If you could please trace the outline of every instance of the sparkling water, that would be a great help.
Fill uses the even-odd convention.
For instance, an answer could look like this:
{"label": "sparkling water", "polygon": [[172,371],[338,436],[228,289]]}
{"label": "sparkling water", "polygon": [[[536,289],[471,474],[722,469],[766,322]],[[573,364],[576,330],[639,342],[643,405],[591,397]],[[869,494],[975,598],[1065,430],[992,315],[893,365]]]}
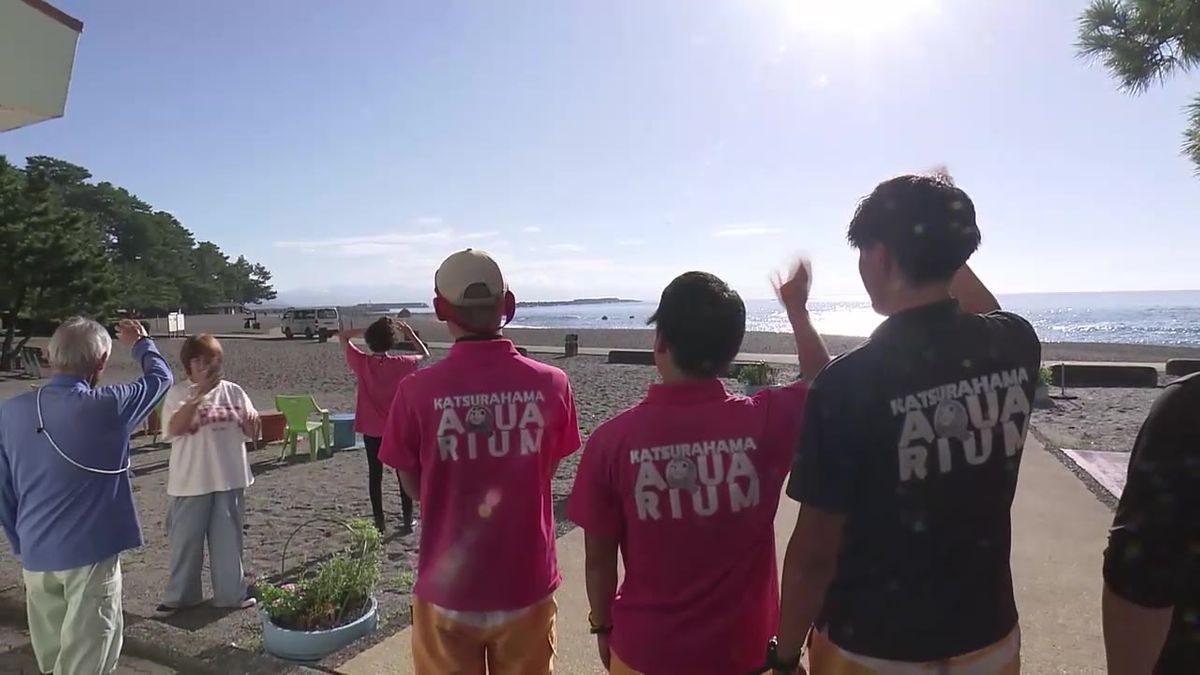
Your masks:
{"label": "sparkling water", "polygon": [[[1007,309],[1021,314],[1032,323],[1044,342],[1092,342],[1200,346],[1200,291],[1169,291],[1165,292],[1065,293],[1008,295],[1000,297],[1001,304]],[[526,307],[520,307],[512,327],[642,329],[657,306],[653,303],[635,303]],[[810,304],[810,312],[817,328],[825,335],[867,336],[882,320],[865,300],[814,300]],[[747,305],[747,327],[749,331],[790,332],[786,316],[775,300],[748,300]]]}

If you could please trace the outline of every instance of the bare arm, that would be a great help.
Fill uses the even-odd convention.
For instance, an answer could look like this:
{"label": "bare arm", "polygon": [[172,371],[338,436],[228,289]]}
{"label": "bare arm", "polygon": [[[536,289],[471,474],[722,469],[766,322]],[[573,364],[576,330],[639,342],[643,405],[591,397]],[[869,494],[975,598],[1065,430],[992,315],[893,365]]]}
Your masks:
{"label": "bare arm", "polygon": [[405,337],[414,347],[418,354],[422,358],[427,358],[431,355],[427,346],[407,323],[403,322],[399,322],[399,328]]}
{"label": "bare arm", "polygon": [[184,436],[188,434],[194,421],[199,406],[202,400],[202,397],[189,396],[182,406],[172,413],[167,424],[167,434],[172,437]]}
{"label": "bare arm", "polygon": [[1108,673],[1112,675],[1148,675],[1153,672],[1167,638],[1173,615],[1173,608],[1145,608],[1126,600],[1115,593],[1106,585],[1102,597],[1103,629],[1106,649]]}
{"label": "bare arm", "polygon": [[823,340],[812,323],[807,310],[794,315],[788,312],[794,335],[803,379],[811,383],[816,376],[830,362],[830,356]]}
{"label": "bare arm", "polygon": [[338,338],[342,346],[345,347],[357,349],[351,342],[352,338],[363,336],[364,330],[362,329],[353,329],[340,326],[338,332]]}
{"label": "bare arm", "polygon": [[785,557],[781,594],[781,606],[778,653],[785,660],[791,660],[801,652],[805,640],[823,605],[828,588],[834,578],[841,546],[845,517],[808,506],[802,505]]}
{"label": "bare arm", "polygon": [[778,297],[787,312],[793,331],[803,378],[810,383],[830,360],[830,355],[822,339],[813,325],[806,306],[811,288],[812,272],[811,263],[806,259],[800,259],[787,279],[777,274],[774,280],[774,286]]}
{"label": "bare arm", "polygon": [[414,502],[420,502],[420,474],[411,472],[398,471],[398,476],[403,490]]}
{"label": "bare arm", "polygon": [[984,314],[999,310],[1001,307],[997,299],[975,274],[968,265],[964,265],[955,276],[952,281],[950,291],[952,296],[958,300],[963,311],[975,314]]}
{"label": "bare arm", "polygon": [[[612,627],[612,604],[618,587],[618,541],[585,532],[585,581],[590,610],[590,621],[594,626]],[[610,657],[607,634],[598,634],[598,647],[601,659],[606,669],[610,666]]]}

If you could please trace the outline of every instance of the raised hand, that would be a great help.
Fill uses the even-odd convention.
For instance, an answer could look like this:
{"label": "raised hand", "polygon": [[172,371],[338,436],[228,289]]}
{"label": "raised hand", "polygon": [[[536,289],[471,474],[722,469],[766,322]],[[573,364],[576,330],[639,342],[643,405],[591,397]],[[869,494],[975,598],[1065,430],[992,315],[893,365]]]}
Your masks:
{"label": "raised hand", "polygon": [[801,257],[792,267],[788,276],[776,271],[773,277],[772,283],[778,298],[790,317],[807,313],[807,304],[812,282],[812,265],[810,259]]}
{"label": "raised hand", "polygon": [[127,346],[131,347],[144,337],[149,337],[144,327],[140,322],[129,319],[122,319],[117,325],[118,339]]}

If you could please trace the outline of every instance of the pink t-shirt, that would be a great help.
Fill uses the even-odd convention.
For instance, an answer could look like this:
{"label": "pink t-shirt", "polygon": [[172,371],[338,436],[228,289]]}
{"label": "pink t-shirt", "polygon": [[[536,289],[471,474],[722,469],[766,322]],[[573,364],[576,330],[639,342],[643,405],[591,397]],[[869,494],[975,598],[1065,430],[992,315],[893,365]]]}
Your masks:
{"label": "pink t-shirt", "polygon": [[808,387],[802,384],[762,391],[752,398],[730,395],[719,380],[653,385],[644,401],[598,427],[587,442],[568,504],[568,516],[588,533],[618,540],[626,572],[613,604],[611,647],[632,669],[649,674],[678,673],[723,675],[750,672],[764,663],[767,641],[777,632],[779,603],[774,526],[777,505],[798,439]]}
{"label": "pink t-shirt", "polygon": [[357,401],[355,419],[355,430],[364,435],[378,437],[383,436],[388,414],[397,387],[402,379],[418,370],[422,357],[411,355],[366,354],[350,343],[346,343],[345,350],[346,361],[357,378]]}
{"label": "pink t-shirt", "polygon": [[578,449],[581,443],[569,379],[560,369],[520,356],[509,339],[456,342],[445,359],[404,379],[397,390],[379,454],[382,462],[402,472],[419,474],[422,523],[415,596],[447,610],[470,612],[507,611],[527,607],[550,596],[560,583],[556,557],[551,477],[558,462]]}

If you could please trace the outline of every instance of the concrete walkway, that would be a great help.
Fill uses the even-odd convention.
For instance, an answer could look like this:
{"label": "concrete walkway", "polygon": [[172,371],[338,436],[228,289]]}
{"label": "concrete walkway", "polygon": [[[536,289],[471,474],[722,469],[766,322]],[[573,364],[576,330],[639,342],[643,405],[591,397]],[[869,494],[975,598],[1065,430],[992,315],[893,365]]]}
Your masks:
{"label": "concrete walkway", "polygon": [[[1023,635],[1023,674],[1069,674],[1105,673],[1100,616],[1100,576],[1101,556],[1112,515],[1071,472],[1030,437],[1027,443],[1014,511],[1013,563]],[[557,595],[559,608],[557,672],[573,675],[604,674],[595,652],[594,641],[588,633],[586,619],[588,608],[583,578],[584,560],[583,533],[577,527],[557,542],[563,584]],[[411,675],[411,631],[407,629],[364,652],[338,670],[347,675]],[[796,518],[797,505],[784,497],[776,520],[777,544],[780,560]]]}

